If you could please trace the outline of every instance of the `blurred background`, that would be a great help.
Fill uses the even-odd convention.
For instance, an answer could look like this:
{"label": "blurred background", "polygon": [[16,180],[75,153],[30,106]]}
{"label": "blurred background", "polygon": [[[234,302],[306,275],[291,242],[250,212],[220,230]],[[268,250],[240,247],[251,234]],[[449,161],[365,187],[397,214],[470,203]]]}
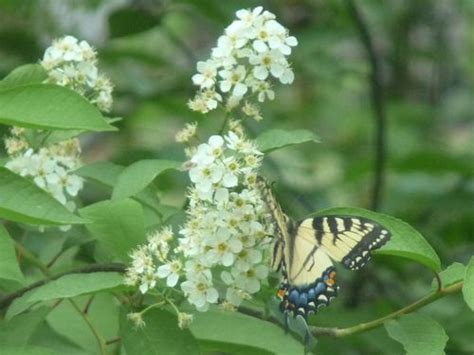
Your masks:
{"label": "blurred background", "polygon": [[[184,159],[183,147],[174,142],[174,135],[186,122],[199,121],[207,135],[215,132],[223,120],[217,115],[204,117],[190,111],[185,104],[195,93],[191,80],[197,60],[207,60],[211,49],[238,9],[260,5],[271,11],[300,43],[290,58],[296,78],[292,86],[275,86],[277,99],[262,106],[264,121],[249,127],[254,135],[268,128],[294,129],[306,128],[320,135],[321,144],[308,144],[272,153],[266,157],[264,174],[273,182],[280,200],[293,217],[300,218],[320,208],[347,206],[370,208],[403,219],[421,232],[436,250],[445,267],[456,261],[466,263],[474,251],[474,2],[470,0],[427,0],[349,1],[345,0],[281,1],[215,1],[188,0],[178,1],[128,0],[36,1],[0,0],[0,78],[19,65],[37,62],[52,39],[68,34],[87,40],[98,49],[101,67],[111,78],[115,86],[113,117],[121,117],[119,133],[93,134],[82,137],[85,163],[108,159],[123,166],[144,158]],[[313,317],[313,324],[345,326],[368,320],[414,300],[429,291],[432,275],[421,267],[385,257],[376,259],[363,273],[342,275],[342,294],[336,305]],[[458,295],[437,302],[422,310],[442,323],[450,338],[447,349],[448,354],[472,354],[474,319]],[[403,349],[380,329],[342,340],[322,339],[317,346],[321,353],[344,354],[401,353]],[[184,174],[163,176],[159,186],[162,200],[171,205],[182,206],[187,181]],[[86,204],[108,197],[107,193],[94,186],[84,189],[82,197]]]}

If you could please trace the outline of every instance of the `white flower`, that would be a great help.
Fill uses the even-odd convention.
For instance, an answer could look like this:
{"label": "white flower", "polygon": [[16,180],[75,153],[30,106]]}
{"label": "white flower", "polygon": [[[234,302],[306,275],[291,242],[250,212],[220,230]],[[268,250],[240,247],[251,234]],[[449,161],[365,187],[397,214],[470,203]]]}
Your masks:
{"label": "white flower", "polygon": [[149,290],[155,287],[156,283],[156,277],[154,273],[152,272],[147,272],[147,273],[143,275],[140,281],[139,289],[142,294],[144,294]]}
{"label": "white flower", "polygon": [[260,289],[260,281],[266,278],[268,274],[268,268],[264,265],[257,265],[250,268],[244,272],[240,272],[236,271],[233,275],[235,279],[235,285],[241,289],[246,291],[252,294],[258,292]]}
{"label": "white flower", "polygon": [[85,41],[80,42],[75,38],[71,36],[66,36],[56,40],[46,50],[41,64],[47,72],[48,76],[47,82],[68,87],[83,96],[98,107],[101,111],[109,111],[112,104],[112,85],[109,79],[104,75],[99,73],[97,66],[97,55],[93,48]]}
{"label": "white flower", "polygon": [[160,278],[166,278],[166,282],[168,287],[173,287],[177,284],[180,274],[181,269],[182,271],[182,263],[178,260],[173,260],[171,261],[158,267],[157,272],[157,276]]}
{"label": "white flower", "polygon": [[262,260],[262,255],[260,251],[256,249],[242,249],[237,256],[234,264],[236,268],[240,271],[247,271],[255,264],[259,264]]}
{"label": "white flower", "polygon": [[197,69],[199,73],[194,75],[192,78],[194,84],[202,88],[206,88],[210,89],[214,86],[215,80],[217,73],[216,63],[212,60],[205,61],[201,61],[197,63]]}
{"label": "white flower", "polygon": [[237,97],[242,97],[247,92],[248,88],[243,82],[244,82],[246,75],[246,69],[242,64],[236,67],[229,70],[223,70],[219,71],[219,75],[224,79],[220,81],[220,89],[224,92],[229,92],[233,87],[232,94]]}
{"label": "white flower", "polygon": [[212,164],[207,166],[196,166],[195,168],[191,169],[189,174],[192,182],[196,184],[197,189],[203,192],[207,192],[211,191],[213,184],[218,183],[222,178],[224,172],[224,168],[222,164]]}
{"label": "white flower", "polygon": [[203,276],[201,276],[194,279],[185,281],[181,283],[181,287],[183,291],[188,298],[188,301],[192,304],[194,304],[199,311],[206,311],[210,304],[215,304],[218,300],[218,293],[208,278]]}
{"label": "white flower", "polygon": [[250,63],[255,66],[253,70],[253,74],[255,78],[259,80],[266,80],[270,72],[274,78],[279,78],[283,73],[288,64],[282,53],[278,50],[270,50],[254,55],[249,58]]}
{"label": "white flower", "polygon": [[[189,107],[195,111],[206,113],[214,109],[223,101],[227,111],[231,111],[239,105],[244,97],[248,94],[250,88],[257,93],[258,101],[263,102],[266,97],[273,99],[274,93],[270,90],[272,77],[277,79],[284,84],[289,84],[293,82],[294,76],[286,58],[297,44],[296,38],[289,35],[288,30],[275,20],[275,15],[258,7],[251,9],[243,9],[236,12],[237,19],[226,28],[224,34],[218,38],[216,47],[212,49],[210,60],[198,62],[197,67],[198,73],[192,76],[193,83],[199,86],[200,90],[193,100],[188,101]],[[249,116],[259,119],[258,111]],[[217,91],[226,95],[224,102]],[[266,84],[254,84],[255,81],[260,81]],[[263,88],[256,90],[256,85]]]}
{"label": "white flower", "polygon": [[206,255],[208,260],[213,263],[220,264],[225,266],[229,266],[233,264],[236,252],[237,254],[242,248],[242,244],[238,239],[232,238],[228,230],[224,228],[219,228],[217,232],[210,243],[211,248]]}

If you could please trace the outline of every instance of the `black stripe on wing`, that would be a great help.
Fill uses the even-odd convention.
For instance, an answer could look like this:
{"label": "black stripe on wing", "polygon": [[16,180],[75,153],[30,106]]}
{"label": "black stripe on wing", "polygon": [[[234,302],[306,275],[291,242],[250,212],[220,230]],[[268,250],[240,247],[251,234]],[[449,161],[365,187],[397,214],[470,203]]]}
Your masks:
{"label": "black stripe on wing", "polygon": [[338,243],[344,243],[344,239],[353,238],[356,234],[360,239],[342,259],[341,262],[346,268],[353,270],[357,270],[363,267],[371,259],[371,251],[379,248],[385,244],[391,237],[391,233],[385,228],[376,222],[366,218],[350,216],[323,216],[323,217],[314,217],[312,225],[315,230],[315,236],[318,243],[322,243],[322,238],[326,237],[330,237],[333,244],[337,246]]}

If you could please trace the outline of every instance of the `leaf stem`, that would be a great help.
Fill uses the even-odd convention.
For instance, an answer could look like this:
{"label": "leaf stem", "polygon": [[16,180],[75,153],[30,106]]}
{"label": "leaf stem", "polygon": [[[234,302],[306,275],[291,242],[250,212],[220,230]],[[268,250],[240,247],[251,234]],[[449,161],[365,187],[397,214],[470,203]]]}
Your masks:
{"label": "leaf stem", "polygon": [[[15,241],[15,246],[19,253],[29,262],[39,269],[47,278],[46,280],[41,280],[23,289],[17,291],[0,299],[0,307],[10,304],[13,299],[20,296],[31,289],[38,287],[50,281],[71,273],[69,272],[64,273],[53,276],[46,265],[41,262],[41,260],[25,248],[22,244]],[[68,299],[68,300],[74,308],[84,320],[90,329],[97,341],[101,355],[107,355],[106,343],[105,339],[100,334],[90,320],[87,314],[83,312],[73,299]],[[82,268],[82,271],[90,272],[90,266],[86,268]],[[121,270],[125,270],[125,266],[121,265]]]}

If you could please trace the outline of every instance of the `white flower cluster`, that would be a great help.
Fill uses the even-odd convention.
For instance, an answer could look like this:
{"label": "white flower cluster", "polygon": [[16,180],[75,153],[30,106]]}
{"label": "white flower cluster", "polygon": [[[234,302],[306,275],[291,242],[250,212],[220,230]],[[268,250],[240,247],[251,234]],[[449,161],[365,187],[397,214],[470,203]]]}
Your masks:
{"label": "white flower cluster", "polygon": [[31,148],[26,138],[27,131],[22,128],[13,128],[11,132],[11,136],[5,139],[6,150],[10,156],[10,159],[5,166],[12,171],[22,176],[32,178],[35,184],[52,195],[58,201],[72,210],[75,208],[72,198],[76,196],[83,186],[83,179],[72,172],[80,166],[80,145],[78,139],[70,139],[46,147],[42,147],[36,150]]}
{"label": "white flower cluster", "polygon": [[55,40],[52,45],[46,49],[41,64],[44,67],[48,74],[47,82],[70,88],[83,96],[98,107],[101,111],[108,112],[112,105],[112,93],[113,87],[108,77],[100,73],[97,67],[97,52],[85,41],[80,41],[72,36],[65,36],[65,37]]}
{"label": "white flower cluster", "polygon": [[298,44],[296,38],[288,35],[288,30],[275,20],[275,15],[268,11],[264,11],[262,7],[257,7],[251,11],[243,9],[236,12],[237,20],[233,21],[225,30],[225,34],[219,37],[216,47],[212,49],[211,59],[197,63],[197,73],[192,77],[193,83],[201,88],[195,98],[188,103],[191,109],[204,113],[214,109],[222,99],[223,94],[227,95],[227,108],[231,109],[238,105],[245,95],[252,94],[257,97],[259,102],[263,102],[266,98],[273,99],[274,95],[271,84],[270,77],[277,79],[283,84],[291,84],[294,79],[294,75],[286,57],[291,54],[292,48]]}
{"label": "white flower cluster", "polygon": [[269,245],[267,237],[271,232],[268,228],[266,207],[256,187],[257,171],[261,163],[262,155],[251,141],[231,131],[225,136],[214,135],[209,138],[208,143],[200,144],[191,158],[189,175],[194,185],[190,190],[189,197],[188,219],[184,227],[180,230],[179,249],[187,260],[184,268],[187,280],[180,284],[190,303],[194,304],[198,310],[206,310],[210,304],[217,302],[218,294],[215,285],[215,270],[219,268],[221,281],[227,286],[225,300],[236,307],[242,300],[259,291],[261,281],[267,277],[268,269],[263,262],[263,254]]}
{"label": "white flower cluster", "polygon": [[[268,268],[263,261],[263,256],[269,245],[267,236],[271,234],[266,207],[256,186],[257,177],[256,173],[261,163],[262,155],[251,142],[231,131],[224,137],[216,135],[209,138],[208,143],[200,144],[189,162],[189,174],[194,186],[190,189],[186,223],[179,232],[179,244],[175,249],[172,245],[174,236],[169,228],[150,236],[147,244],[140,247],[132,253],[132,264],[127,273],[126,282],[131,285],[139,286],[140,291],[144,293],[156,286],[158,278],[165,279],[168,287],[176,286],[181,277],[180,286],[190,303],[201,311],[207,310],[210,304],[218,303],[219,298],[225,298],[228,305],[238,306],[242,300],[259,291],[261,281],[267,277]],[[220,297],[215,283],[223,284],[227,289]]]}

